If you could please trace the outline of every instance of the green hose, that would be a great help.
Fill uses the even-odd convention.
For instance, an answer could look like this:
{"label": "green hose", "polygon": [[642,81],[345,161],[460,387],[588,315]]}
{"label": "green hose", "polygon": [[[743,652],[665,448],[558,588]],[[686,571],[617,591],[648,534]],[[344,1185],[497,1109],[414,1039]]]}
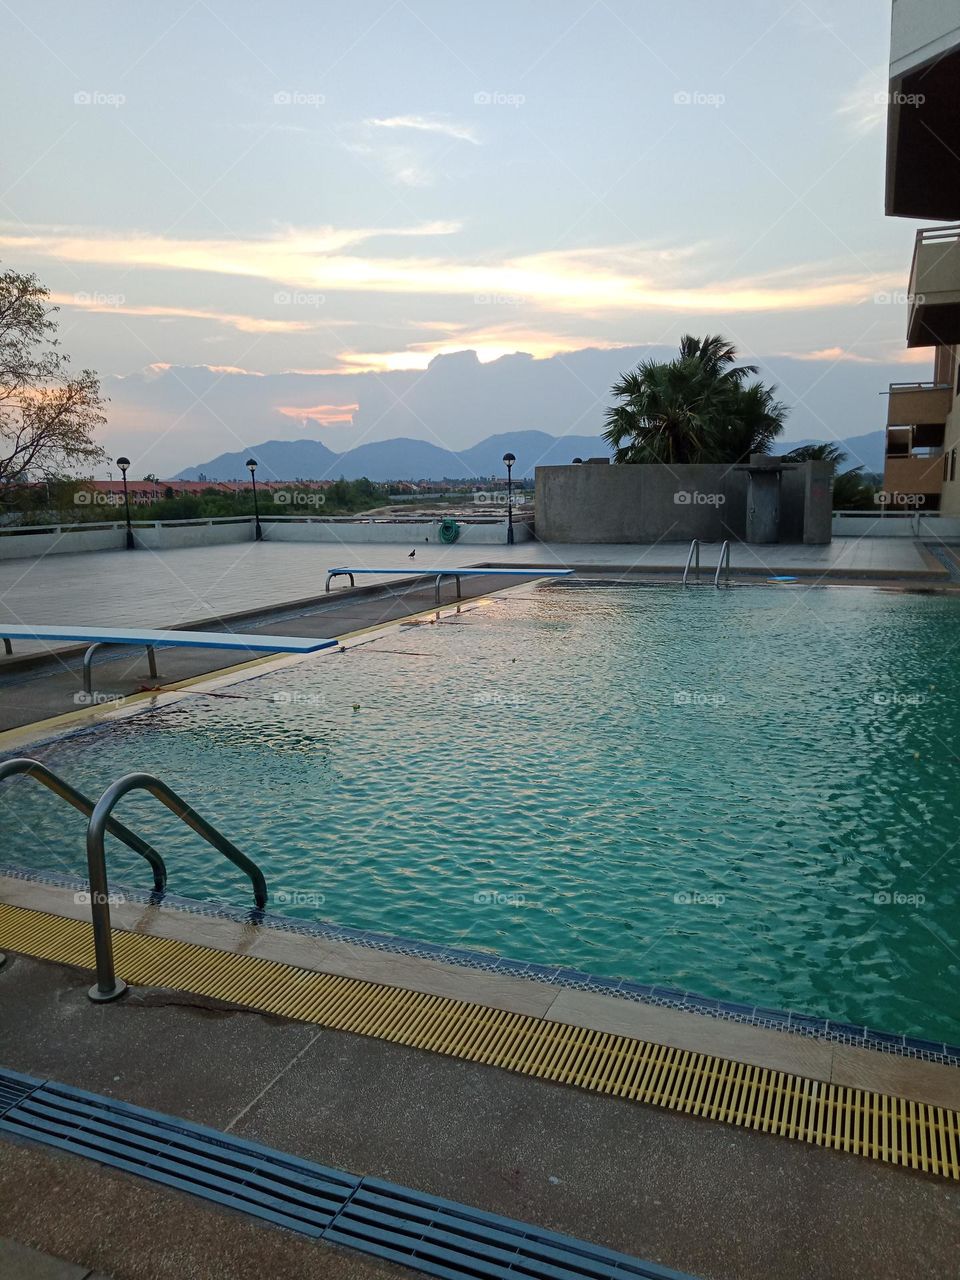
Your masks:
{"label": "green hose", "polygon": [[439,539],[441,543],[448,544],[454,543],[458,540],[460,533],[460,526],[454,518],[448,517],[442,520],[439,527]]}

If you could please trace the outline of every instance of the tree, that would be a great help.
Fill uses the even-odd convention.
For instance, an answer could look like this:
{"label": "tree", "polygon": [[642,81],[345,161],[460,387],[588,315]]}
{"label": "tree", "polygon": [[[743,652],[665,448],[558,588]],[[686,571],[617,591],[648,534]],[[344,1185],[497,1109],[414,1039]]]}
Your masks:
{"label": "tree", "polygon": [[687,334],[681,340],[678,356],[668,361],[645,360],[615,383],[611,394],[620,402],[607,410],[605,438],[614,450],[614,460],[619,463],[733,463],[747,459],[751,453],[767,453],[783,427],[788,409],[776,399],[776,389],[753,381],[759,369],[750,365],[738,365],[735,347],[719,335],[709,335],[701,339]]}
{"label": "tree", "polygon": [[0,484],[51,478],[62,474],[65,469],[80,467],[90,469],[107,456],[92,434],[105,420],[97,375],[86,369],[73,376],[69,371],[69,358],[58,350],[56,307],[48,306],[49,292],[34,275],[7,270],[0,274]]}
{"label": "tree", "polygon": [[831,463],[833,467],[832,490],[832,504],[834,510],[846,510],[869,509],[874,505],[875,495],[874,486],[863,473],[863,465],[850,468],[841,473],[838,469],[847,459],[848,455],[835,444],[822,443],[813,445],[800,446],[784,455],[785,460],[799,462],[820,460]]}

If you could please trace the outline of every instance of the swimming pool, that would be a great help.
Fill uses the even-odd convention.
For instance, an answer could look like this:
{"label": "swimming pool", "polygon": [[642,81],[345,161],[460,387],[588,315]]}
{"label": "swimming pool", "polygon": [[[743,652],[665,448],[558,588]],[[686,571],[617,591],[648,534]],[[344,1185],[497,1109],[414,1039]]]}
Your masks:
{"label": "swimming pool", "polygon": [[[276,911],[671,986],[939,1039],[960,1040],[956,762],[960,746],[955,652],[960,604],[948,598],[845,588],[740,588],[728,591],[573,584],[510,590],[434,623],[401,626],[371,641],[81,733],[30,751],[90,795],[133,768],[160,775],[263,867]],[[2,862],[83,875],[83,820],[28,780],[16,779],[0,792]],[[249,902],[249,884],[148,797],[131,796],[117,814],[164,853],[176,893],[242,904]],[[148,885],[145,865],[111,841],[108,862],[115,882]]]}

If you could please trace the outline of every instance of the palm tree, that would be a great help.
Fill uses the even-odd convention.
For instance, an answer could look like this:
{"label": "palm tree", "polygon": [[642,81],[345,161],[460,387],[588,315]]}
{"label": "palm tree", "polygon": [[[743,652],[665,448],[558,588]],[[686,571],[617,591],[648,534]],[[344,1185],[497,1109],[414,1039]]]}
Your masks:
{"label": "palm tree", "polygon": [[785,460],[798,462],[811,461],[828,461],[833,467],[832,502],[834,510],[846,510],[869,509],[874,505],[875,488],[863,473],[863,465],[850,468],[841,473],[838,469],[849,457],[837,444],[821,443],[797,447],[784,455]]}
{"label": "palm tree", "polygon": [[614,460],[619,463],[669,463],[710,462],[731,463],[746,459],[750,453],[767,453],[783,426],[787,408],[775,398],[775,389],[748,380],[758,373],[756,366],[736,364],[737,354],[733,345],[717,334],[700,338],[684,334],[677,357],[669,361],[644,361],[613,384],[612,395],[620,402],[607,410],[605,438],[614,450]]}

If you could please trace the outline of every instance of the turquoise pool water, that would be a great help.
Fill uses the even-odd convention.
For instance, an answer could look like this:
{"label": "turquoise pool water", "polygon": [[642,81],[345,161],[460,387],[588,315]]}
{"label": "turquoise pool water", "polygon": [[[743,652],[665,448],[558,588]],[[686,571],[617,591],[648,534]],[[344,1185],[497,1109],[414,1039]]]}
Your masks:
{"label": "turquoise pool water", "polygon": [[[508,593],[439,623],[407,626],[341,655],[329,654],[33,751],[89,794],[131,768],[156,772],[264,867],[274,910],[671,986],[960,1042],[960,851],[958,602],[940,597],[845,589],[750,588],[731,590],[552,585]],[[4,862],[83,874],[83,821],[28,780],[4,783],[0,800],[0,845]],[[147,797],[129,797],[118,814],[163,851],[173,892],[241,904],[250,900],[243,878]],[[146,866],[114,843],[108,852],[115,881],[148,886]]]}

